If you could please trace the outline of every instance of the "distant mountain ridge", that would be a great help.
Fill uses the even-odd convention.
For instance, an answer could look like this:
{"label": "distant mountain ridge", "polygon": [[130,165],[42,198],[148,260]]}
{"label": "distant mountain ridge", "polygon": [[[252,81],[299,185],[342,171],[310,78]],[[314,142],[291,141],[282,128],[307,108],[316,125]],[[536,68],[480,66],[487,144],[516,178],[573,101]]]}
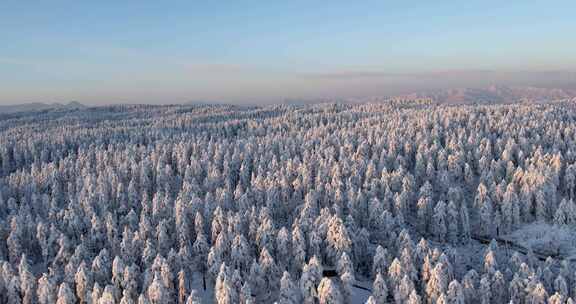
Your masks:
{"label": "distant mountain ridge", "polygon": [[292,99],[285,99],[280,104],[291,105],[299,105],[329,103],[339,103],[352,104],[368,102],[373,103],[396,101],[428,101],[434,104],[456,105],[465,104],[509,104],[516,103],[547,102],[560,100],[573,99],[576,101],[576,88],[549,88],[529,86],[515,86],[494,85],[484,88],[456,88],[438,89],[419,91],[412,93],[393,95],[388,95],[365,97],[341,98]]}
{"label": "distant mountain ridge", "polygon": [[393,99],[429,99],[435,103],[442,104],[505,104],[523,102],[537,102],[558,100],[576,98],[576,90],[570,89],[550,88],[546,88],[526,86],[494,86],[496,85],[485,88],[459,88],[435,90],[417,93],[406,94],[393,97]]}
{"label": "distant mountain ridge", "polygon": [[[335,103],[352,104],[368,102],[411,101],[423,100],[436,104],[454,105],[467,104],[507,104],[516,103],[547,102],[561,100],[576,100],[576,87],[562,88],[551,88],[528,86],[515,86],[494,85],[484,88],[455,88],[428,90],[405,94],[396,95],[348,98],[314,98],[310,99],[286,98],[278,104],[298,106],[310,104]],[[23,112],[32,112],[58,110],[86,109],[85,105],[76,101],[66,103],[30,103],[11,105],[0,105],[0,114],[9,114]],[[181,104],[186,105],[236,105],[231,103],[200,100],[193,100]],[[258,104],[242,104],[244,106],[258,106]]]}
{"label": "distant mountain ridge", "polygon": [[0,105],[0,114],[8,114],[22,112],[34,112],[38,111],[55,110],[63,110],[82,109],[86,108],[86,106],[76,101],[73,101],[65,104],[59,103],[28,103],[13,105]]}

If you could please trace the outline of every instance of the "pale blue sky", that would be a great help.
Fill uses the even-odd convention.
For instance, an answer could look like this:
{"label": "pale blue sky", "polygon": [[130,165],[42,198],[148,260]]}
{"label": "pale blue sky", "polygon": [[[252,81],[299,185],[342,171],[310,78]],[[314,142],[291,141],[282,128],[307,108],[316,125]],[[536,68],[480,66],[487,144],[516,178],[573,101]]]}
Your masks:
{"label": "pale blue sky", "polygon": [[575,83],[572,72],[576,70],[576,1],[365,1],[169,1],[6,1],[0,3],[0,103],[61,102],[72,100],[95,104],[123,102],[138,103],[167,103],[200,100],[231,102],[276,102],[285,98],[305,98],[385,95],[443,86],[478,86],[491,83],[549,85]]}

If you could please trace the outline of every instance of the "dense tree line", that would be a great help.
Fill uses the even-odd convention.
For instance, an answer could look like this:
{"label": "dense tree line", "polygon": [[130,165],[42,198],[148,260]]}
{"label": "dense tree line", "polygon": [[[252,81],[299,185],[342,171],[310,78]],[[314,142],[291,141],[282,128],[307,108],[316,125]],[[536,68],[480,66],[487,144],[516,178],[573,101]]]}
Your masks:
{"label": "dense tree line", "polygon": [[[495,241],[482,248],[475,238],[497,238],[534,221],[569,227],[576,225],[576,109],[572,103],[477,106],[443,106],[407,102],[380,104],[245,107],[229,106],[117,106],[5,116],[0,121],[0,303],[60,303],[121,304],[191,303],[350,303],[354,298],[356,285],[368,285],[372,293],[367,303],[572,303],[576,293],[575,269],[569,260],[549,258],[542,262],[533,255],[505,250]],[[469,262],[479,254],[480,263]]]}

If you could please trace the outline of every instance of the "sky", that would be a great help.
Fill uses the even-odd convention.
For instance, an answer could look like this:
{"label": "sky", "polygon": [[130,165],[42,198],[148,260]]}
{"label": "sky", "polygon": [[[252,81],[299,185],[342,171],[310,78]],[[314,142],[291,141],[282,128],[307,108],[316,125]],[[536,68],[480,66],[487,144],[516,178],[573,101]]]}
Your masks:
{"label": "sky", "polygon": [[290,99],[338,98],[391,95],[445,87],[474,87],[495,84],[549,86],[576,86],[576,17],[576,1],[485,0],[481,1],[337,1],[146,1],[110,0],[88,1],[23,1],[3,0],[0,6],[0,104],[16,104],[30,102],[67,102],[73,100],[88,104],[135,103],[178,103],[192,101],[243,103],[272,103]]}

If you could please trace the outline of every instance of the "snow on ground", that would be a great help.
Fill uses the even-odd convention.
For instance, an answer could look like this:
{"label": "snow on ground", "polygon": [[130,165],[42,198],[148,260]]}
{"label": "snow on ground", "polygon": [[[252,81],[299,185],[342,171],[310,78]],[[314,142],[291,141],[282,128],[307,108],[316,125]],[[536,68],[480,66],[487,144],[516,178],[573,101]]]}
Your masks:
{"label": "snow on ground", "polygon": [[576,228],[565,226],[559,226],[541,222],[536,222],[534,223],[524,225],[512,233],[505,236],[504,238],[524,247],[528,248],[546,255],[559,255],[565,257],[571,257],[571,259],[576,259]]}
{"label": "snow on ground", "polygon": [[365,304],[370,295],[370,291],[364,289],[353,287],[352,293],[351,302],[350,304]]}

